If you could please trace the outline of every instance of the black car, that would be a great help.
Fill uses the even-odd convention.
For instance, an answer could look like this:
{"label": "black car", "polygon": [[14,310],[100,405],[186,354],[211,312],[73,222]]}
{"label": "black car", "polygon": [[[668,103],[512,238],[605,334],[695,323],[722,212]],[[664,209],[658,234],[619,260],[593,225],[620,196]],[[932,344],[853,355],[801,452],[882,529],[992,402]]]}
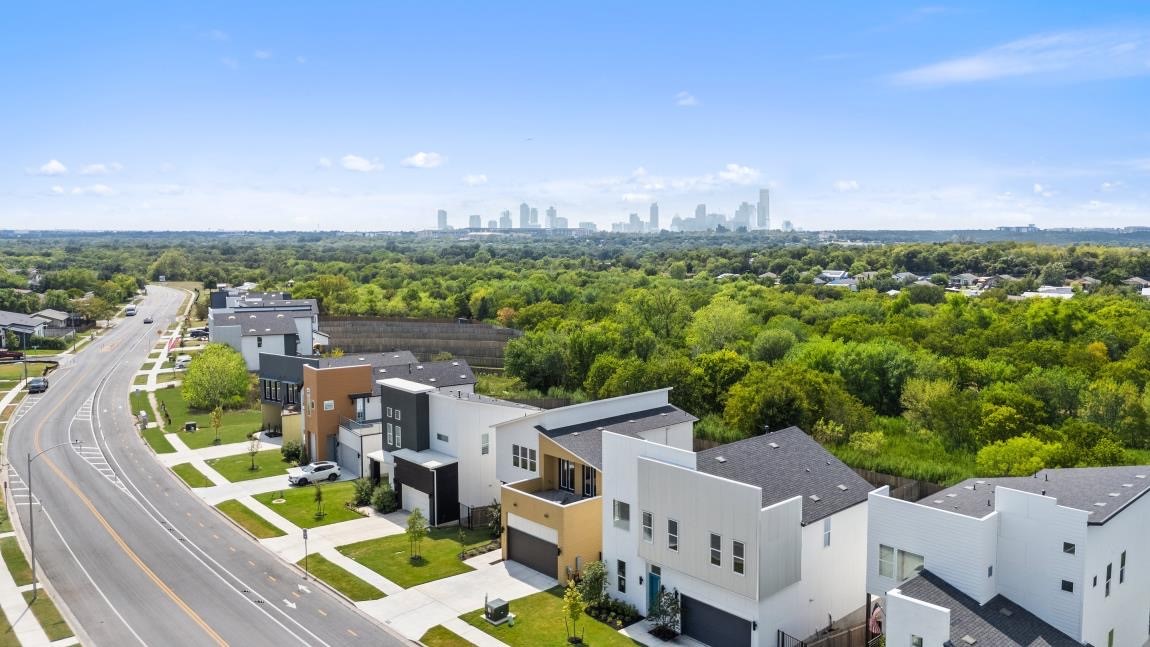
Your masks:
{"label": "black car", "polygon": [[36,378],[32,378],[27,382],[26,389],[29,393],[45,393],[49,386],[49,382],[47,378],[37,377]]}
{"label": "black car", "polygon": [[149,315],[144,318],[143,321],[144,324],[150,324],[154,322],[153,317]]}

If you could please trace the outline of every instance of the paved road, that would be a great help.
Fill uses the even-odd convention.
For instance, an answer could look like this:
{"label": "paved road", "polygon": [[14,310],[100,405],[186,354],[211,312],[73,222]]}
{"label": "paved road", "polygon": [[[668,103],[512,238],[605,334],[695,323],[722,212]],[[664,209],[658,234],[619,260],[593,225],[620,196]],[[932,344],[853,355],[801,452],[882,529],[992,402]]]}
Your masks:
{"label": "paved road", "polygon": [[[184,292],[151,286],[139,312],[155,316],[156,324],[142,324],[143,316],[125,319],[73,358],[67,358],[52,375],[48,393],[28,398],[32,405],[8,430],[9,479],[25,538],[34,514],[37,561],[42,573],[78,620],[84,644],[101,645],[411,645],[327,590],[309,582],[193,495],[158,463],[132,427],[126,394],[133,376],[180,306]],[[32,461],[34,499],[28,505],[26,456],[49,450]],[[68,444],[71,439],[82,440],[81,449]]]}

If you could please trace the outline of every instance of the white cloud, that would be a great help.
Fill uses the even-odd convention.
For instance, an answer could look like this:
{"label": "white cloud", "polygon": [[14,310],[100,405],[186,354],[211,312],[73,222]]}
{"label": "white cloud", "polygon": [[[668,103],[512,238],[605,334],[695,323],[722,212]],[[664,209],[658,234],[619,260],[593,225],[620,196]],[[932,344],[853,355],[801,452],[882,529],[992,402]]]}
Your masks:
{"label": "white cloud", "polygon": [[63,195],[65,192],[65,188],[59,185],[54,185],[51,189],[51,193],[58,195]]}
{"label": "white cloud", "polygon": [[346,170],[358,172],[369,172],[381,170],[384,166],[376,160],[371,160],[352,154],[348,154],[340,159],[340,165]]}
{"label": "white cloud", "polygon": [[1111,192],[1116,190],[1124,184],[1120,181],[1104,181],[1100,186],[1100,190],[1104,192]]}
{"label": "white cloud", "polygon": [[436,152],[418,152],[402,160],[402,165],[406,167],[423,168],[427,169],[437,167],[443,164],[447,159]]}
{"label": "white cloud", "polygon": [[219,60],[223,65],[229,68],[234,70],[239,68],[239,63],[235,58],[229,57],[224,57]]}
{"label": "white cloud", "polygon": [[731,163],[726,165],[725,169],[719,172],[718,177],[727,183],[744,185],[752,183],[757,180],[760,174],[758,170],[745,166]]}
{"label": "white cloud", "polygon": [[227,33],[221,30],[217,29],[213,29],[206,33],[205,35],[208,39],[218,41],[228,41],[230,37]]}
{"label": "white cloud", "polygon": [[697,98],[687,91],[681,91],[675,95],[675,102],[677,106],[684,107],[696,107],[700,103]]}
{"label": "white cloud", "polygon": [[264,60],[268,60],[273,58],[273,53],[269,50],[264,50],[256,50],[253,55],[257,59]]}
{"label": "white cloud", "polygon": [[325,157],[320,157],[317,163],[319,167],[324,168],[332,168],[332,162],[329,158]]}
{"label": "white cloud", "polygon": [[860,190],[860,185],[858,181],[854,180],[839,180],[833,183],[836,191],[843,192],[848,192]]}
{"label": "white cloud", "polygon": [[654,197],[652,195],[643,193],[624,193],[621,197],[624,203],[640,204],[649,203],[655,201]]}
{"label": "white cloud", "polygon": [[1039,183],[1034,183],[1032,190],[1034,194],[1043,197],[1050,197],[1054,195],[1054,193],[1049,187]]}
{"label": "white cloud", "polygon": [[104,197],[115,195],[116,192],[109,186],[102,184],[94,184],[84,187],[78,186],[73,188],[70,192],[74,195],[88,195]]}
{"label": "white cloud", "polygon": [[462,179],[463,183],[468,186],[480,186],[488,183],[488,177],[484,174],[470,174],[464,176]]}
{"label": "white cloud", "polygon": [[1095,29],[1034,35],[997,46],[969,56],[955,58],[898,73],[892,77],[895,83],[918,86],[938,86],[978,82],[1017,77],[1034,77],[1066,82],[1150,75],[1150,58],[1146,51],[1150,44],[1150,30],[1117,30]]}
{"label": "white cloud", "polygon": [[80,171],[80,175],[108,175],[116,173],[122,170],[122,165],[115,162],[107,164],[100,163],[84,166]]}
{"label": "white cloud", "polygon": [[68,174],[68,169],[64,164],[55,159],[53,159],[40,166],[38,169],[30,171],[31,174],[46,176],[58,176]]}

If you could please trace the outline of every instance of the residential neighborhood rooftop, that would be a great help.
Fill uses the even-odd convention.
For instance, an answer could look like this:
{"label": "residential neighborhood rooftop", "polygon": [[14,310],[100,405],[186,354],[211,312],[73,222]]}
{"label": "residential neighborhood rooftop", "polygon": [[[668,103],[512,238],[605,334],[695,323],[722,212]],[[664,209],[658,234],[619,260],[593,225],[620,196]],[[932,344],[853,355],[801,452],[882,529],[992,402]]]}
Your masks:
{"label": "residential neighborhood rooftop", "polygon": [[296,333],[297,329],[293,318],[284,312],[270,312],[218,313],[213,314],[213,321],[215,325],[220,327],[233,326],[241,326],[241,336],[279,335]]}
{"label": "residential neighborhood rooftop", "polygon": [[1018,605],[1001,595],[996,596],[984,605],[980,605],[972,598],[966,595],[929,571],[922,571],[919,575],[899,586],[902,595],[950,609],[950,640],[948,645],[963,646],[972,644],[978,647],[1080,647],[1080,644]]}
{"label": "residential neighborhood rooftop", "polygon": [[435,362],[411,362],[395,365],[377,365],[373,373],[375,379],[380,380],[391,378],[399,378],[437,388],[473,384],[477,381],[473,371],[464,359]]}
{"label": "residential neighborhood rooftop", "polygon": [[806,525],[863,502],[873,488],[849,467],[836,458],[798,427],[790,427],[781,430],[708,449],[697,453],[698,471],[759,487],[762,491],[762,506],[766,507],[797,496],[802,496],[802,524]]}
{"label": "residential neighborhood rooftop", "polygon": [[1101,467],[1045,469],[1030,477],[1006,477],[979,479],[970,479],[918,501],[917,503],[973,517],[980,518],[994,511],[994,497],[996,487],[1005,487],[1055,498],[1059,505],[1088,512],[1090,525],[1104,524],[1127,506],[1150,490],[1150,466]]}
{"label": "residential neighborhood rooftop", "polygon": [[534,426],[537,430],[553,440],[558,444],[586,461],[597,469],[602,468],[602,431],[608,431],[638,438],[640,433],[681,423],[697,421],[696,417],[670,404],[627,414],[598,419],[558,428],[548,429],[540,425]]}
{"label": "residential neighborhood rooftop", "polygon": [[329,357],[319,358],[319,368],[330,368],[362,365],[366,364],[375,367],[385,367],[419,363],[412,351],[403,350],[380,353],[370,353],[346,354],[339,358]]}

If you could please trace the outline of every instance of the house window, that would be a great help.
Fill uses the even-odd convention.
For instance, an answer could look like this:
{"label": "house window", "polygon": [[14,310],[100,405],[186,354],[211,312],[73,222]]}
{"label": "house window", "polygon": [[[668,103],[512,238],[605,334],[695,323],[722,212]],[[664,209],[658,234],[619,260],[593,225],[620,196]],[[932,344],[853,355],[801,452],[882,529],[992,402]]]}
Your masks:
{"label": "house window", "polygon": [[1114,629],[1110,629],[1108,633],[1107,643],[1107,647],[1114,647]]}
{"label": "house window", "polygon": [[911,647],[923,647],[923,637],[912,634],[910,640]]}
{"label": "house window", "polygon": [[445,434],[440,433],[436,433],[436,438],[441,442],[448,443],[449,441],[449,437]]}
{"label": "house window", "polygon": [[393,417],[393,408],[391,407],[387,407],[386,410],[386,415],[389,419]]}
{"label": "house window", "polygon": [[741,575],[745,573],[745,546],[743,542],[737,541],[733,541],[732,545],[733,561],[733,569],[735,573]]}
{"label": "house window", "polygon": [[1061,590],[1065,592],[1074,592],[1074,587],[1073,582],[1068,580],[1061,580]]}
{"label": "house window", "polygon": [[366,408],[367,400],[363,398],[358,398],[355,400],[356,406],[356,422],[363,422],[366,418]]}
{"label": "house window", "polygon": [[898,553],[898,573],[900,581],[908,579],[922,571],[924,567],[924,558],[919,555],[900,550]]}
{"label": "house window", "polygon": [[402,446],[402,430],[400,426],[396,424],[395,428],[395,446]]}
{"label": "house window", "polygon": [[595,469],[587,465],[582,466],[583,488],[583,496],[588,497],[592,497],[596,496],[595,479]]}
{"label": "house window", "polygon": [[1124,584],[1124,578],[1126,562],[1126,551],[1123,551],[1120,556],[1120,565],[1119,582]]}
{"label": "house window", "polygon": [[1109,597],[1111,588],[1112,572],[1112,563],[1109,563],[1106,568],[1105,585],[1105,592],[1104,597]]}
{"label": "house window", "polygon": [[620,593],[626,593],[626,562],[617,559],[617,588]]}
{"label": "house window", "polygon": [[613,520],[616,527],[629,530],[629,520],[630,516],[629,512],[630,508],[628,503],[617,500],[613,501]]}
{"label": "house window", "polygon": [[394,429],[393,424],[389,422],[386,426],[387,438],[387,443],[390,445],[394,445]]}
{"label": "house window", "polygon": [[879,558],[879,575],[883,577],[894,578],[895,574],[894,563],[895,565],[895,552],[894,548],[884,545],[880,545]]}
{"label": "house window", "polygon": [[828,548],[831,544],[831,518],[829,517],[824,519],[823,528],[823,546]]}
{"label": "house window", "polygon": [[334,410],[334,400],[323,401],[323,411],[330,411]]}
{"label": "house window", "polygon": [[710,535],[710,561],[711,565],[721,567],[721,536],[712,532]]}
{"label": "house window", "polygon": [[489,434],[484,432],[481,436],[481,454],[485,455],[489,454]]}
{"label": "house window", "polygon": [[1076,549],[1075,544],[1067,542],[1063,542],[1063,552],[1066,554],[1074,555]]}
{"label": "house window", "polygon": [[988,574],[988,578],[993,577],[993,565],[989,565],[987,570]]}
{"label": "house window", "polygon": [[667,529],[668,527],[668,549],[677,552],[679,547],[679,525],[678,521],[672,519],[668,519]]}
{"label": "house window", "polygon": [[574,493],[574,463],[564,459],[558,459],[559,475],[559,489]]}
{"label": "house window", "polygon": [[397,422],[401,420],[401,410],[397,408],[394,411],[394,417]]}
{"label": "house window", "polygon": [[652,513],[648,511],[643,511],[641,515],[642,519],[642,531],[643,539],[648,542],[652,542],[653,534],[653,520]]}
{"label": "house window", "polygon": [[532,472],[537,472],[536,449],[529,449],[528,451],[529,463],[527,469]]}
{"label": "house window", "polygon": [[512,445],[513,457],[513,466],[517,468],[521,468],[520,456],[519,452],[521,447],[518,445]]}
{"label": "house window", "polygon": [[257,343],[257,348],[261,348],[263,344],[263,338],[259,336],[258,335],[256,339]]}

